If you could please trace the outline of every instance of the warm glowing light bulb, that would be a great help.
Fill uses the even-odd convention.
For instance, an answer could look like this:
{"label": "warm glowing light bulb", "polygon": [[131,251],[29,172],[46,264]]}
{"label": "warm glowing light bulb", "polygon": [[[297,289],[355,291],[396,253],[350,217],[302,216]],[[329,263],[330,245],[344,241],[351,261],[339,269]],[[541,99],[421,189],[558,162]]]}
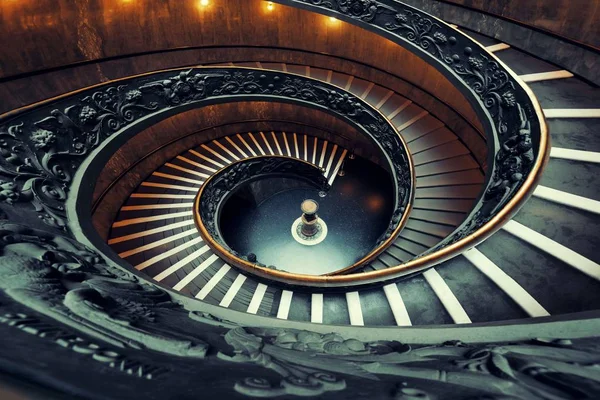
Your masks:
{"label": "warm glowing light bulb", "polygon": [[203,6],[208,6],[209,4],[209,0],[200,0],[199,5],[205,7]]}
{"label": "warm glowing light bulb", "polygon": [[274,9],[274,4],[270,1],[268,2],[267,3],[267,8],[270,12],[271,11]]}
{"label": "warm glowing light bulb", "polygon": [[330,22],[333,22],[334,23],[338,21],[337,18],[333,17],[329,17]]}

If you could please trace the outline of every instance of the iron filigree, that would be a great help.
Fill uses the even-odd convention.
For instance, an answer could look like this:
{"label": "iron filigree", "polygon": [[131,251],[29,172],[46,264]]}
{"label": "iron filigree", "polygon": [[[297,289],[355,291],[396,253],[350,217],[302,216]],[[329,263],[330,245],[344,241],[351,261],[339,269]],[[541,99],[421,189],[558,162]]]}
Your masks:
{"label": "iron filigree", "polygon": [[322,9],[328,13],[337,13],[351,20],[357,20],[366,27],[376,30],[382,29],[394,35],[397,43],[418,49],[436,61],[437,67],[459,82],[459,88],[476,98],[489,115],[492,128],[488,135],[490,145],[498,141],[502,146],[494,151],[494,165],[489,167],[490,177],[485,195],[476,207],[473,217],[464,222],[447,240],[436,246],[432,251],[438,250],[449,243],[453,243],[476,231],[493,217],[494,213],[501,209],[521,187],[532,170],[539,150],[537,145],[540,141],[540,124],[533,110],[530,97],[503,66],[472,40],[431,15],[397,1],[387,0],[290,0],[286,3],[301,3]]}
{"label": "iron filigree", "polygon": [[[86,91],[65,97],[52,104],[42,105],[20,114],[0,124],[0,201],[13,205],[17,203],[31,203],[42,220],[48,224],[65,230],[66,224],[65,203],[74,174],[90,153],[115,134],[134,129],[139,121],[185,106],[224,97],[236,98],[265,95],[267,99],[290,99],[311,103],[315,106],[326,109],[355,123],[378,142],[385,142],[384,151],[395,172],[395,182],[399,193],[411,193],[411,173],[406,150],[394,129],[357,97],[331,85],[303,77],[289,76],[284,73],[244,68],[193,68],[176,72],[170,71],[121,80],[120,85]],[[411,196],[399,196],[396,200],[397,208],[405,207]]]}

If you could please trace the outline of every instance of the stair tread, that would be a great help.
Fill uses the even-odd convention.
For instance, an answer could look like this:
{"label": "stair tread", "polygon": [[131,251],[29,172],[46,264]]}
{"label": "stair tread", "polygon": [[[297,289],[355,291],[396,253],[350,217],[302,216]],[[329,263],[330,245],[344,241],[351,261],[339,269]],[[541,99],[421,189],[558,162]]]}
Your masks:
{"label": "stair tread", "polygon": [[[594,87],[582,80],[575,77],[549,80],[534,82],[528,84],[535,94],[541,105],[544,109],[563,108],[580,108],[584,109],[600,107],[598,88]],[[557,69],[555,66],[554,69],[542,72],[549,72]]]}
{"label": "stair tread", "polygon": [[472,169],[479,169],[480,167],[471,155],[463,155],[457,157],[425,164],[415,167],[415,173],[417,177],[421,177],[449,172],[462,171]]}
{"label": "stair tread", "polygon": [[435,267],[462,306],[472,322],[490,322],[524,318],[529,317],[519,306],[492,281],[471,264],[464,257],[458,256]]}
{"label": "stair tread", "polygon": [[422,245],[401,237],[394,242],[394,246],[398,247],[403,250],[414,256],[409,258],[410,259],[423,253],[428,250],[428,247]]}
{"label": "stair tread", "polygon": [[433,222],[456,226],[460,225],[465,217],[465,213],[455,213],[438,211],[426,210],[415,209],[411,215],[411,218]]}
{"label": "stair tread", "polygon": [[439,224],[434,222],[418,220],[413,218],[409,218],[407,222],[406,227],[415,231],[428,234],[442,238],[448,236],[454,229],[453,227],[443,224]]}
{"label": "stair tread", "polygon": [[424,177],[417,177],[416,187],[421,188],[441,186],[452,186],[461,185],[482,184],[484,181],[484,176],[479,170],[475,169],[456,172],[451,172],[442,174],[432,175]]}
{"label": "stair tread", "polygon": [[432,187],[416,188],[415,193],[415,198],[456,198],[475,199],[479,194],[482,186],[478,184],[466,184],[464,185],[460,185],[436,187]]}
{"label": "stair tread", "polygon": [[415,104],[411,103],[405,108],[392,118],[391,122],[397,129],[401,131],[402,125],[409,122],[424,112],[422,108]]}
{"label": "stair tread", "polygon": [[[401,248],[392,246],[391,246],[386,249],[385,253],[392,255],[397,261],[396,260],[396,265],[398,265],[411,259],[415,257],[410,253]],[[398,239],[396,239],[397,243]]]}
{"label": "stair tread", "polygon": [[524,52],[511,47],[511,48],[498,52],[495,55],[515,72],[519,75],[544,72],[555,70],[557,69],[555,66],[540,59],[532,56]]}
{"label": "stair tread", "polygon": [[434,246],[442,240],[439,237],[418,231],[410,229],[407,227],[401,231],[400,237],[410,240],[414,242],[419,243],[429,248]]}
{"label": "stair tread", "polygon": [[456,135],[446,128],[443,127],[434,131],[424,135],[413,141],[408,143],[408,147],[412,155],[420,152],[458,139]]}
{"label": "stair tread", "polygon": [[461,212],[466,213],[470,211],[474,204],[474,200],[466,199],[416,199],[414,203],[414,208],[431,210]]}
{"label": "stair tread", "polygon": [[513,279],[546,309],[551,315],[597,309],[600,305],[600,281],[593,280],[581,272],[505,231],[500,231],[478,246],[479,250]]}
{"label": "stair tread", "polygon": [[402,106],[406,105],[408,101],[406,98],[397,94],[393,94],[379,109],[384,115],[388,117],[394,113]]}
{"label": "stair tread", "polygon": [[462,155],[470,154],[470,152],[463,144],[458,141],[453,141],[448,143],[428,149],[413,156],[414,165],[418,166],[427,163],[451,158]]}
{"label": "stair tread", "polygon": [[405,129],[402,130],[401,134],[407,142],[411,142],[440,128],[444,127],[444,123],[439,120],[430,114],[428,114],[421,119]]}

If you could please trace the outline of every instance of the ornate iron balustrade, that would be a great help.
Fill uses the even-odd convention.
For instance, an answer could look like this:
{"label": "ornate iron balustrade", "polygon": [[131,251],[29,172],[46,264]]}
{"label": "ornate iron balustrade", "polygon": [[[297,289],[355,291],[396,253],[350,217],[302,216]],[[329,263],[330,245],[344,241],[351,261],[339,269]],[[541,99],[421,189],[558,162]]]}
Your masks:
{"label": "ornate iron balustrade", "polygon": [[400,275],[427,267],[443,261],[480,242],[499,229],[518,209],[532,193],[549,155],[549,137],[545,121],[539,103],[528,87],[496,57],[476,41],[433,16],[396,0],[276,0],[275,2],[303,8],[338,18],[367,29],[387,38],[415,53],[433,65],[458,87],[471,103],[484,125],[489,151],[485,191],[480,196],[475,207],[464,223],[451,234],[421,257],[396,268],[394,272],[374,272],[373,277]]}
{"label": "ornate iron balustrade", "polygon": [[[392,223],[382,246],[398,233],[410,204],[412,192],[405,189],[412,180],[411,163],[401,139],[384,117],[357,98],[331,85],[316,82],[308,78],[278,72],[237,68],[200,68],[143,75],[74,94],[6,115],[0,123],[0,171],[5,178],[1,183],[0,200],[13,205],[30,203],[44,222],[64,230],[69,202],[73,232],[85,232],[77,238],[87,241],[86,232],[92,232],[85,204],[89,203],[91,189],[85,175],[103,165],[109,153],[138,131],[162,118],[202,104],[228,101],[237,98],[289,101],[320,108],[337,115],[352,123],[374,139],[389,160],[396,188],[395,213],[404,215],[400,221]],[[356,1],[287,0],[282,2],[333,15],[373,30],[414,51],[427,59],[455,83],[471,101],[485,125],[490,151],[486,188],[473,211],[461,226],[426,254],[397,267],[357,275],[313,277],[309,280],[281,271],[256,270],[259,275],[297,285],[340,286],[367,284],[408,274],[443,261],[478,243],[501,227],[532,192],[548,153],[547,131],[538,103],[525,86],[493,56],[471,39],[431,16],[398,2]],[[98,240],[92,240],[95,246],[106,250]],[[18,215],[26,215],[20,207]]]}
{"label": "ornate iron balustrade", "polygon": [[[142,129],[168,116],[207,104],[234,101],[261,100],[290,102],[321,109],[347,121],[373,140],[387,159],[395,187],[394,212],[388,227],[368,257],[374,257],[397,236],[406,221],[412,202],[414,174],[411,160],[403,141],[389,121],[363,100],[333,85],[289,73],[233,67],[180,69],[146,74],[101,85],[7,114],[0,122],[0,172],[7,180],[1,180],[0,200],[12,206],[9,212],[18,210],[21,215],[35,214],[49,226],[66,231],[68,222],[72,232],[84,231],[80,240],[87,240],[86,234],[94,235],[89,221],[91,197],[95,175],[119,146]],[[96,248],[102,248],[103,242],[92,240]]]}

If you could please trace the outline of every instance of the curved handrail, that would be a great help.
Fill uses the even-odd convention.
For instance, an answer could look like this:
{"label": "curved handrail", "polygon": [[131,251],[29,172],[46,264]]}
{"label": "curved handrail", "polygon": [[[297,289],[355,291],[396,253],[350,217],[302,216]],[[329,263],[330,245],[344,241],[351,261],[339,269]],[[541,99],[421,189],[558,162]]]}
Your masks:
{"label": "curved handrail", "polygon": [[[256,268],[255,274],[290,284],[330,287],[369,284],[376,281],[393,279],[439,263],[475,245],[499,229],[518,209],[533,191],[548,156],[549,139],[541,108],[528,87],[498,59],[473,40],[430,15],[396,1],[354,0],[279,0],[280,3],[301,7],[340,18],[374,31],[419,54],[449,78],[467,97],[484,123],[491,151],[485,191],[478,200],[476,207],[464,223],[443,242],[424,256],[393,268],[354,275],[326,276],[305,276]],[[80,92],[82,102],[97,102],[101,115],[94,115],[94,110],[81,105],[54,111],[23,129],[23,124],[4,125],[3,140],[4,161],[1,171],[11,176],[30,177],[21,186],[3,182],[5,201],[29,200],[41,213],[42,218],[61,228],[66,227],[63,219],[66,196],[65,188],[83,160],[89,165],[98,160],[91,160],[107,143],[102,136],[120,129],[129,122],[136,120],[138,128],[152,123],[151,111],[155,103],[139,104],[141,93],[113,87],[96,96],[83,96],[86,92]],[[200,92],[207,89],[206,81],[181,71],[179,77],[147,83],[157,90],[156,98],[165,106],[165,113],[175,113],[175,108],[181,109],[181,98],[185,98],[184,105],[191,108]],[[248,87],[253,96],[265,95],[252,92],[260,86],[254,78],[247,81],[230,76],[221,95],[229,96],[243,95]],[[57,139],[54,131],[72,134],[74,126],[78,129],[66,151],[51,151],[41,157],[41,151],[51,149]],[[304,89],[292,82],[291,89],[297,101],[304,101]],[[357,117],[352,108],[343,110],[349,103],[346,97],[339,101],[346,118]],[[42,117],[33,106],[7,116],[19,117],[24,112]],[[80,125],[101,118],[95,128],[82,129]],[[24,146],[30,150],[20,151],[24,135],[31,141]],[[79,114],[78,119],[70,116],[73,111]],[[369,128],[380,129],[376,123]],[[224,97],[213,101],[226,101]],[[49,102],[61,101],[62,97]]]}
{"label": "curved handrail", "polygon": [[373,282],[381,279],[397,277],[429,267],[452,257],[484,240],[499,229],[520,207],[533,192],[549,156],[549,137],[543,113],[537,100],[526,84],[493,54],[473,39],[437,18],[416,8],[395,0],[276,0],[276,2],[306,9],[347,21],[379,34],[408,49],[428,61],[456,85],[467,98],[483,121],[491,151],[485,189],[471,213],[454,232],[422,256],[396,267],[363,274],[359,277],[349,275],[345,278],[332,276],[323,282],[323,286],[338,286]]}
{"label": "curved handrail", "polygon": [[[351,267],[356,268],[381,253],[390,242],[395,239],[406,222],[411,206],[415,176],[411,159],[406,149],[406,145],[392,124],[378,111],[363,100],[334,85],[291,73],[239,67],[199,67],[163,71],[141,75],[109,82],[43,102],[0,117],[0,147],[3,152],[4,162],[0,162],[0,172],[13,177],[13,182],[5,182],[4,200],[11,203],[30,202],[44,221],[54,227],[66,230],[68,221],[73,232],[82,231],[81,222],[87,220],[89,199],[82,199],[90,196],[90,185],[96,180],[82,178],[86,174],[96,175],[98,168],[106,162],[116,148],[135,133],[165,117],[202,105],[234,101],[262,100],[290,102],[321,109],[345,120],[374,141],[388,161],[394,187],[394,212],[389,225],[371,253]],[[66,203],[69,190],[77,194],[69,199],[77,199],[68,218]],[[73,180],[76,173],[80,180]]]}

